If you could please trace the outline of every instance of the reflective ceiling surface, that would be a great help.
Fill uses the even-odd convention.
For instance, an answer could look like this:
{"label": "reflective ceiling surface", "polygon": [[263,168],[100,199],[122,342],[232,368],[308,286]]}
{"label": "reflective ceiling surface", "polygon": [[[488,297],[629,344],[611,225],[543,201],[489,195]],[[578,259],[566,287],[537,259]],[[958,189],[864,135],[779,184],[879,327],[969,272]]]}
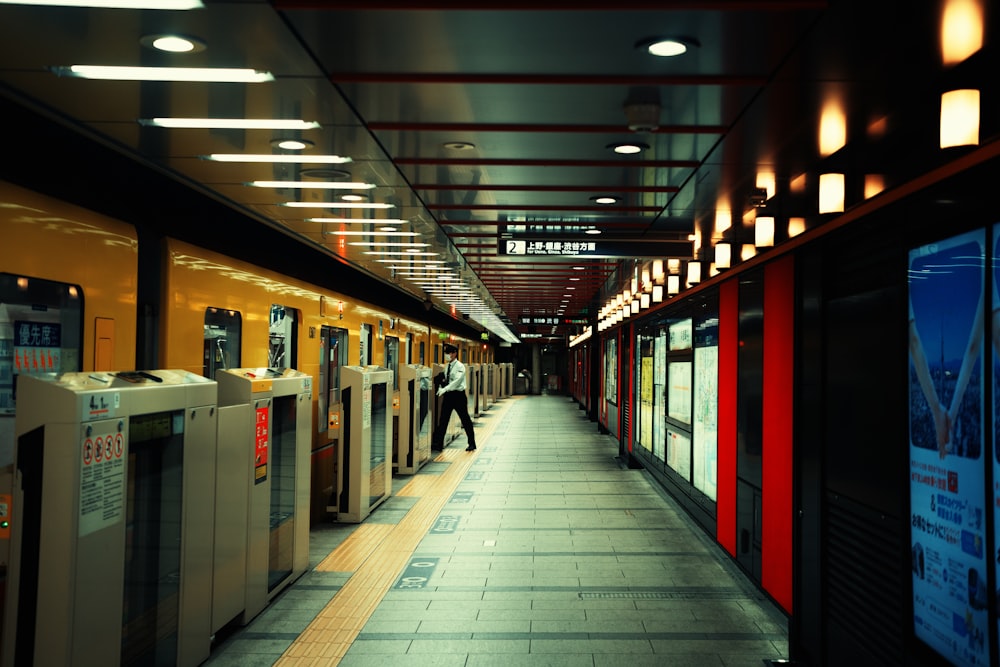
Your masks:
{"label": "reflective ceiling surface", "polygon": [[[804,0],[632,2],[366,2],[292,0],[205,2],[192,10],[35,7],[0,2],[0,82],[3,94],[20,99],[247,215],[247,224],[273,226],[356,267],[512,342],[529,333],[563,337],[577,331],[652,258],[670,260],[683,277],[687,262],[700,262],[707,278],[717,242],[754,246],[751,210],[760,187],[776,218],[776,241],[787,239],[789,219],[804,229],[824,222],[815,202],[815,174],[865,162],[862,171],[878,171],[884,189],[928,165],[906,147],[936,140],[936,118],[908,118],[904,112],[911,102],[923,108],[948,74],[938,55],[939,2],[907,6],[907,30],[901,30],[895,11],[881,4]],[[62,68],[73,65],[245,68],[270,72],[274,80],[255,83],[97,80],[69,77]],[[154,118],[276,119],[312,122],[308,129],[169,129],[148,124]],[[866,146],[825,155],[817,140],[822,118],[832,103]],[[343,156],[348,162],[223,162],[206,159],[209,154]],[[656,36],[679,38],[690,48],[677,57],[655,57],[640,47]],[[156,34],[192,37],[200,47],[188,53],[165,53],[148,45]],[[331,208],[349,193],[388,208]],[[289,137],[307,142],[304,150],[277,149],[274,142]],[[628,141],[642,145],[638,154],[618,154],[611,147]],[[718,225],[720,210],[729,212],[733,226]],[[536,319],[560,323],[540,328],[527,322]],[[868,196],[848,189],[848,202]],[[421,243],[414,249],[389,243]]]}

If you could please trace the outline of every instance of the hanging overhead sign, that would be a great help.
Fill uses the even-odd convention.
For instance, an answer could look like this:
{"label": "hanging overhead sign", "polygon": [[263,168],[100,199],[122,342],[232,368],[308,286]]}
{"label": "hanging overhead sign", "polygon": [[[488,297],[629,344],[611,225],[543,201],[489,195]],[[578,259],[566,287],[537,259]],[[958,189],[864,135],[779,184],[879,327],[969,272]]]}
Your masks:
{"label": "hanging overhead sign", "polygon": [[560,240],[522,239],[508,239],[499,239],[499,253],[503,255],[544,256],[565,256],[594,258],[609,257],[693,257],[693,242],[685,240],[613,241],[589,241],[569,239]]}

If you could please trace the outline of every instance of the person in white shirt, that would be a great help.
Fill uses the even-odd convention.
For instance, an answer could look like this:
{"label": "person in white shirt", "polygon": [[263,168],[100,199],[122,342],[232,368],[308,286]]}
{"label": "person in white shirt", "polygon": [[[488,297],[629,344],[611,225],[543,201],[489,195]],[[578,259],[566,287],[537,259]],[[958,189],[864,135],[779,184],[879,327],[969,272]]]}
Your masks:
{"label": "person in white shirt", "polygon": [[467,437],[468,445],[466,451],[476,451],[475,435],[472,422],[468,412],[466,389],[466,367],[457,357],[457,347],[445,343],[443,350],[448,359],[448,363],[444,372],[444,383],[437,391],[437,395],[442,397],[441,413],[432,440],[432,450],[440,452],[443,448],[444,437],[453,411],[458,414]]}

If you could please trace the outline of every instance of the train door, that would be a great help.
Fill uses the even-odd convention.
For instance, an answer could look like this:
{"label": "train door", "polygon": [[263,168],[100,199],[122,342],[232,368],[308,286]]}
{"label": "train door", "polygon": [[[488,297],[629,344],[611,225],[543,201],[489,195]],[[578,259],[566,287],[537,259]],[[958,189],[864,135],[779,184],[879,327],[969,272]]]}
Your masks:
{"label": "train door", "polygon": [[297,310],[277,304],[272,304],[270,309],[268,355],[268,368],[286,368],[297,369],[297,327],[298,321]]}
{"label": "train door", "polygon": [[217,369],[237,368],[241,366],[241,341],[242,315],[238,311],[228,310],[211,307],[206,310],[204,326],[203,376],[214,380]]}

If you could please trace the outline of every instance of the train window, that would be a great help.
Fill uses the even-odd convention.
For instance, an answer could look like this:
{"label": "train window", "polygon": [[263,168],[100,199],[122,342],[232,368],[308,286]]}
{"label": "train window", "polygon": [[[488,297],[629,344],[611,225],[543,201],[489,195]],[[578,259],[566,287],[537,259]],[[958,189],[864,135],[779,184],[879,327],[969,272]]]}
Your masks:
{"label": "train window", "polygon": [[406,336],[406,350],[405,354],[406,358],[406,364],[413,364],[413,356],[414,338],[412,333],[408,333]]}
{"label": "train window", "polygon": [[359,362],[359,366],[366,366],[372,364],[372,329],[371,325],[365,324],[361,324],[360,331],[360,339]]}
{"label": "train window", "polygon": [[326,415],[326,423],[321,419],[317,421],[318,431],[327,430],[329,439],[336,439],[339,432],[340,390],[340,374],[339,369],[348,364],[348,333],[346,329],[325,326],[321,327],[321,355],[318,402],[319,415]]}
{"label": "train window", "polygon": [[421,341],[419,344],[419,358],[418,363],[422,365],[426,365],[425,354],[425,342]]}
{"label": "train window", "polygon": [[0,415],[15,415],[16,376],[23,374],[37,375],[50,372],[61,373],[81,370],[83,331],[83,294],[81,286],[0,272]]}
{"label": "train window", "polygon": [[268,362],[269,368],[297,368],[297,336],[298,310],[276,304],[272,304],[270,313],[269,326]]}
{"label": "train window", "polygon": [[398,375],[399,341],[398,337],[387,336],[384,342],[384,365],[393,372],[393,390],[399,390]]}
{"label": "train window", "polygon": [[236,311],[210,307],[206,311],[204,329],[203,376],[214,379],[217,369],[237,368],[241,366],[241,344],[242,314]]}

